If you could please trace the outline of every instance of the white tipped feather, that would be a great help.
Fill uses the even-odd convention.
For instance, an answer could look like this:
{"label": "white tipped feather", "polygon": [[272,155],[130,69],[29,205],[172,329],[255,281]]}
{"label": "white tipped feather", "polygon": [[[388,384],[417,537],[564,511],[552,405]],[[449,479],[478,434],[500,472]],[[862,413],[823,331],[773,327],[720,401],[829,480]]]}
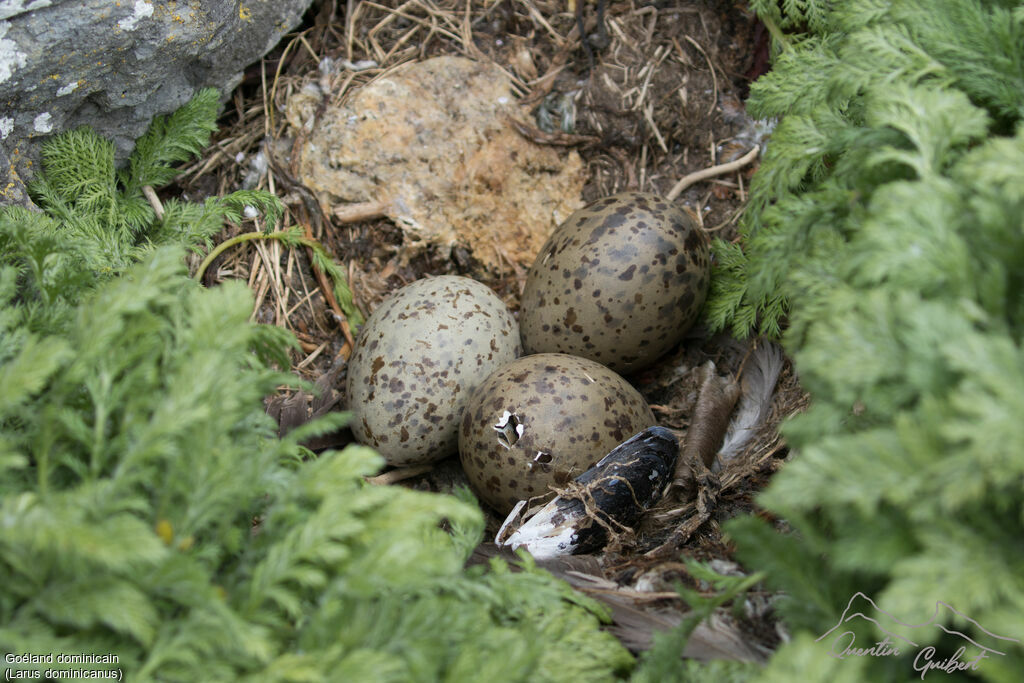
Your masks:
{"label": "white tipped feather", "polygon": [[750,362],[742,376],[742,393],[739,405],[727,429],[723,444],[718,453],[712,469],[718,472],[724,464],[739,455],[753,437],[768,413],[775,387],[783,366],[783,352],[776,344],[764,343],[754,351]]}

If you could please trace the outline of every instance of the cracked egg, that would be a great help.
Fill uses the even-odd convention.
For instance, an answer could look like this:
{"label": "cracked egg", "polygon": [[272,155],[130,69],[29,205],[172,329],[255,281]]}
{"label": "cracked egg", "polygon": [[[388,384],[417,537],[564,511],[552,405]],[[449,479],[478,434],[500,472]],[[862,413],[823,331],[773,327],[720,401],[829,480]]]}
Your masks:
{"label": "cracked egg", "polygon": [[495,370],[471,394],[463,414],[459,435],[460,458],[468,479],[479,497],[498,511],[506,515],[518,501],[550,493],[551,487],[563,486],[587,470],[625,439],[655,424],[653,413],[637,390],[617,374],[599,363],[575,356],[549,353],[522,357]]}

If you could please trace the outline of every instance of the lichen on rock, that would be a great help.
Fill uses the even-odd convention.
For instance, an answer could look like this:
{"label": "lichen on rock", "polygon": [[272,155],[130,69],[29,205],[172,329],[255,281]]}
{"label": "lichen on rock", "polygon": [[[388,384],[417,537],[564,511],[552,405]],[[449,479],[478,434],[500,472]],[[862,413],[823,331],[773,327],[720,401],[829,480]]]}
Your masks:
{"label": "lichen on rock", "polygon": [[135,0],[116,2],[105,0],[15,0],[0,3],[0,143],[7,157],[0,172],[0,204],[31,204],[19,181],[31,181],[39,161],[40,143],[50,135],[86,125],[113,141],[117,161],[123,162],[155,116],[173,112],[204,88],[214,87],[226,95],[241,81],[245,67],[274,47],[285,33],[299,23],[311,0],[281,0],[241,5],[210,0],[175,2],[168,0]]}

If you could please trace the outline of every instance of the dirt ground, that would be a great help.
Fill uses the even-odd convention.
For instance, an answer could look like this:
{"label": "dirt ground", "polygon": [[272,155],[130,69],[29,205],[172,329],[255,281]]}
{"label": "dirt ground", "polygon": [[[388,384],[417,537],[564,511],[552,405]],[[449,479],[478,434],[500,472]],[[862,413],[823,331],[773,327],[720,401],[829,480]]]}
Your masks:
{"label": "dirt ground", "polygon": [[[172,192],[184,192],[190,199],[252,187],[273,190],[289,207],[284,226],[298,225],[323,244],[345,273],[358,310],[366,317],[390,292],[425,275],[465,274],[489,284],[515,312],[529,260],[508,259],[499,267],[489,267],[465,245],[410,245],[408,235],[391,219],[370,215],[339,216],[301,182],[296,153],[312,133],[288,116],[289,101],[305,92],[320,92],[312,118],[405,64],[447,54],[496,63],[511,79],[523,115],[520,133],[563,154],[575,150],[584,163],[583,201],[590,201],[627,188],[669,195],[681,177],[739,159],[761,143],[767,127],[748,118],[743,106],[750,81],[767,68],[767,35],[744,2],[702,1],[608,2],[600,14],[598,3],[585,2],[578,17],[564,0],[331,2],[315,1],[303,25],[258,64],[252,66],[230,99],[214,143],[201,160],[184,171]],[[775,428],[782,419],[803,407],[805,397],[786,362],[765,421],[741,457],[718,475],[715,505],[703,515],[694,500],[657,507],[635,533],[620,539],[587,566],[591,576],[606,582],[597,592],[616,588],[655,624],[669,624],[687,609],[671,588],[674,582],[707,590],[687,572],[681,556],[714,562],[719,571],[740,572],[718,524],[739,513],[756,510],[753,500],[788,453]],[[293,372],[324,389],[322,397],[282,394],[267,405],[285,429],[329,410],[344,409],[345,362],[351,350],[343,315],[305,251],[284,249],[278,242],[249,242],[221,256],[207,272],[206,283],[242,278],[256,294],[253,320],[288,327],[300,341],[301,351],[293,354]],[[660,424],[686,434],[697,398],[699,366],[712,359],[720,376],[736,376],[754,344],[708,333],[699,324],[679,348],[653,367],[628,378],[649,401]],[[755,162],[689,185],[674,199],[714,237],[735,240]],[[726,626],[761,655],[778,642],[769,596],[751,591],[745,614]],[[466,481],[455,457],[414,476],[390,475],[402,485],[444,492]],[[315,449],[341,446],[353,437],[346,430],[309,444]],[[719,656],[752,657],[750,649],[722,647]],[[221,240],[255,229],[249,224],[226,228]],[[628,645],[642,649],[644,639],[619,632]],[[501,521],[491,513],[487,528],[492,537]],[[664,553],[665,542],[679,541]]]}

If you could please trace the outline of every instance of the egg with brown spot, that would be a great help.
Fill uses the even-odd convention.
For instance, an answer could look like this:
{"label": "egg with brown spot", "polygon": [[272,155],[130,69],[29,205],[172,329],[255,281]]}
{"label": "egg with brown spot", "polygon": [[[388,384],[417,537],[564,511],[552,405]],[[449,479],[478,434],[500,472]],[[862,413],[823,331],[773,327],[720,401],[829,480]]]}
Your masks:
{"label": "egg with brown spot", "polygon": [[347,391],[349,410],[354,414],[350,425],[357,440],[376,449],[390,465],[401,466],[431,462],[453,454],[457,448],[459,422],[470,394],[490,373],[520,355],[520,338],[517,323],[503,302],[488,286],[464,276],[439,276],[416,281],[397,291],[374,311],[360,331],[348,366]]}
{"label": "egg with brown spot", "polygon": [[650,365],[679,342],[697,318],[707,295],[710,273],[709,239],[688,215],[668,201],[649,193],[626,192],[608,196],[572,214],[547,240],[528,273],[521,301],[520,326],[525,353],[557,352],[583,356],[625,374]]}
{"label": "egg with brown spot", "polygon": [[496,370],[472,393],[461,422],[459,450],[463,468],[474,490],[481,499],[501,513],[507,514],[517,501],[547,493],[551,486],[562,486],[588,469],[621,442],[655,423],[654,416],[643,397],[624,379],[601,364],[579,357],[562,354],[538,354],[520,358]]}

